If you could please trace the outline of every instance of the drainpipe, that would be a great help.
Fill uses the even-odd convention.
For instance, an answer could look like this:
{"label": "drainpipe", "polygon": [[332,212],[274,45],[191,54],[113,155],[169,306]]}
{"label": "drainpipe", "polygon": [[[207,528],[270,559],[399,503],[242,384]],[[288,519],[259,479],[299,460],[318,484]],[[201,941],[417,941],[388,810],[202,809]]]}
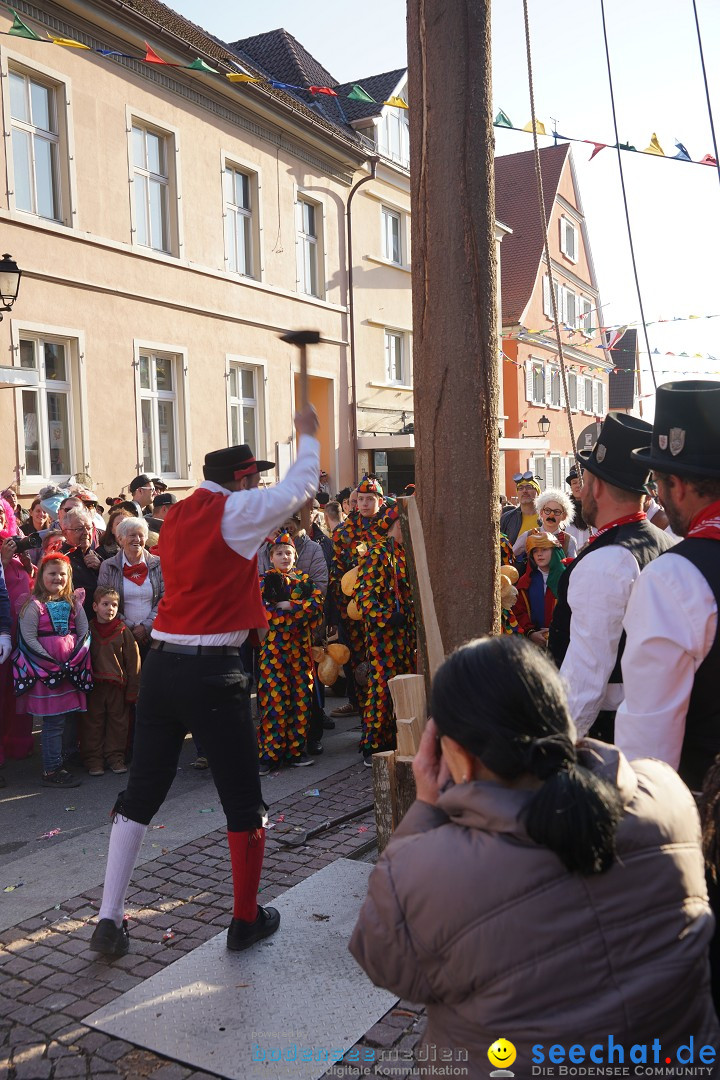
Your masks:
{"label": "drainpipe", "polygon": [[368,158],[371,169],[371,173],[357,182],[352,188],[349,194],[346,207],[347,229],[348,287],[349,333],[351,371],[351,418],[352,428],[351,437],[353,457],[353,474],[357,473],[358,440],[356,367],[354,313],[353,266],[352,243],[352,216],[351,207],[353,196],[360,186],[375,179],[379,156]]}

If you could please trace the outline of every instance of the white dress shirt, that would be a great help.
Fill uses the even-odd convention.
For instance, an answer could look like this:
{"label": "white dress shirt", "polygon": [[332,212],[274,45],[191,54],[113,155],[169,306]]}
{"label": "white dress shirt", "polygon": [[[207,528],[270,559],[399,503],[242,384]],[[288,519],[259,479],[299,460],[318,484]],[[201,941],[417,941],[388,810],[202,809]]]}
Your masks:
{"label": "white dress shirt", "polygon": [[714,596],[704,576],[688,559],[670,552],[645,567],[633,591],[624,619],[627,638],[622,663],[625,698],[616,715],[615,742],[630,760],[643,757],[659,758],[677,769],[680,761],[688,707],[696,671],[709,652],[717,632],[717,607]]}
{"label": "white dress shirt", "polygon": [[623,619],[633,586],[640,575],[640,566],[630,551],[621,545],[611,544],[589,552],[573,566],[568,585],[567,601],[571,609],[570,640],[560,671],[566,684],[571,715],[576,725],[579,739],[586,735],[602,710],[615,711],[623,699],[623,684],[608,683],[615,665],[623,626]]}
{"label": "white dress shirt", "polygon": [[[319,472],[319,442],[311,436],[303,435],[299,437],[297,458],[281,482],[269,489],[257,488],[232,492],[212,481],[205,481],[199,486],[208,490],[227,494],[221,525],[222,537],[230,548],[246,559],[252,559],[270,533],[285,521],[316,492]],[[174,634],[153,630],[153,638],[178,644],[199,645],[221,645],[240,646],[248,636],[247,630],[214,634]],[[228,603],[234,602],[229,592]]]}
{"label": "white dress shirt", "polygon": [[[123,581],[123,601],[122,605],[124,620],[131,630],[139,623],[144,623],[152,609],[152,599],[153,591],[148,569],[146,577],[142,584],[138,584],[125,577]],[[123,568],[127,565],[131,565],[123,552],[122,564]],[[143,554],[142,562],[147,562]]]}

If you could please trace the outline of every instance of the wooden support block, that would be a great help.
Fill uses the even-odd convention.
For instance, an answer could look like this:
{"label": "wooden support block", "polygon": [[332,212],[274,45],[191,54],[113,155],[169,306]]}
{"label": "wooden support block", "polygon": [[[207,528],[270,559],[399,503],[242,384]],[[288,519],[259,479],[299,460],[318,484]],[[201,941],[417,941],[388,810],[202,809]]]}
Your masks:
{"label": "wooden support block", "polygon": [[377,832],[378,851],[382,852],[388,843],[396,822],[395,773],[395,761],[396,755],[394,751],[375,753],[372,759],[372,773],[374,793],[376,826]]}
{"label": "wooden support block", "polygon": [[419,719],[413,717],[408,719],[397,719],[396,723],[397,727],[397,751],[400,755],[412,757],[416,754],[419,747],[424,725]]}
{"label": "wooden support block", "polygon": [[395,806],[394,827],[397,828],[405,814],[416,800],[416,789],[412,765],[413,761],[412,757],[404,756],[397,754],[395,758],[394,768],[395,772]]}
{"label": "wooden support block", "polygon": [[424,676],[408,674],[393,677],[389,680],[388,684],[393,701],[396,719],[409,719],[415,717],[419,722],[422,730],[425,726],[427,711],[425,684]]}

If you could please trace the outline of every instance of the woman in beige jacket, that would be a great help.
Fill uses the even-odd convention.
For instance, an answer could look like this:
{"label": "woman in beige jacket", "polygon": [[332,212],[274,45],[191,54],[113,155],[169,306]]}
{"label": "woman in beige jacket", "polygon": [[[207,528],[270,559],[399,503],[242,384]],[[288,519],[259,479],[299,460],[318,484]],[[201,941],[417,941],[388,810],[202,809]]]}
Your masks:
{"label": "woman in beige jacket", "polygon": [[[631,1076],[646,1063],[646,1071],[692,1060],[702,1076],[719,1076],[720,1031],[709,994],[707,949],[714,928],[706,893],[697,814],[692,796],[670,767],[654,759],[629,763],[615,747],[585,739],[578,747],[558,672],[539,651],[517,636],[474,640],[453,654],[437,673],[432,693],[432,714],[414,765],[418,796],[375,868],[349,949],[374,982],[411,1001],[427,1004],[428,1024],[420,1061],[468,1069],[467,1077],[486,1077],[499,1065],[518,1078],[560,1074],[559,1065],[589,1076],[609,1065],[628,1066]],[[500,1039],[499,1048],[489,1060],[487,1051]]]}

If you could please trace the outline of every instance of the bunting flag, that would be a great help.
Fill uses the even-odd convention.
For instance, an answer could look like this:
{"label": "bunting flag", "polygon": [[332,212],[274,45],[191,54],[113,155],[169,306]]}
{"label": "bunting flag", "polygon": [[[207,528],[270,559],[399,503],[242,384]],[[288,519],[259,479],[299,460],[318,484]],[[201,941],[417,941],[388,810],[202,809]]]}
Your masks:
{"label": "bunting flag", "polygon": [[495,118],[494,122],[494,126],[499,127],[504,127],[511,128],[513,127],[512,123],[508,117],[503,110],[499,110]]}
{"label": "bunting flag", "polygon": [[709,165],[713,167],[716,167],[718,163],[715,157],[710,154],[706,154],[700,161],[699,163],[705,165]]}
{"label": "bunting flag", "polygon": [[607,348],[612,349],[624,335],[628,328],[628,325],[623,325],[612,333],[607,343]]}
{"label": "bunting flag", "polygon": [[675,155],[673,159],[687,161],[693,161],[689,154],[687,150],[683,144],[676,140],[675,141],[675,145],[679,152]]}
{"label": "bunting flag", "polygon": [[200,70],[208,73],[219,74],[218,69],[214,68],[198,57],[191,64],[187,66],[187,70]]}
{"label": "bunting flag", "polygon": [[61,46],[82,49],[90,51],[88,46],[73,39],[66,38],[54,37],[52,35],[48,34],[49,39],[53,44]]}
{"label": "bunting flag", "polygon": [[[536,119],[535,124],[535,133],[538,135],[546,135],[546,129],[543,123]],[[532,132],[533,130],[532,120],[526,124],[522,130],[528,132]]]}
{"label": "bunting flag", "polygon": [[257,84],[267,81],[262,78],[238,73],[226,73],[226,78],[233,83],[242,83]]}
{"label": "bunting flag", "polygon": [[275,80],[268,80],[270,84],[273,88],[285,90],[301,90],[306,88],[304,88],[293,84],[289,84]]}
{"label": "bunting flag", "polygon": [[178,67],[178,64],[171,64],[164,60],[157,54],[154,51],[147,42],[145,42],[146,50],[146,55],[144,58],[144,62],[166,66]]}
{"label": "bunting flag", "polygon": [[636,147],[633,145],[628,143],[622,144],[624,143],[618,143],[617,146],[618,149],[630,152],[637,152]]}
{"label": "bunting flag", "polygon": [[13,23],[8,33],[13,36],[16,36],[39,41],[43,39],[22,21],[17,13],[14,9],[10,8],[10,11],[14,17]]}
{"label": "bunting flag", "polygon": [[589,160],[591,161],[602,149],[607,148],[607,144],[595,142],[591,140],[582,140],[587,143],[588,143],[594,147],[594,148]]}
{"label": "bunting flag", "polygon": [[310,86],[306,89],[313,95],[321,94],[331,96],[338,97],[337,93],[333,88],[322,86]]}
{"label": "bunting flag", "polygon": [[392,96],[381,104],[389,106],[407,110],[409,107],[407,103],[401,98],[396,96]]}
{"label": "bunting flag", "polygon": [[653,133],[649,144],[643,152],[647,154],[651,154],[659,156],[666,156],[658,140],[656,133]]}
{"label": "bunting flag", "polygon": [[352,91],[346,96],[350,100],[354,100],[371,103],[376,103],[376,99],[369,95],[360,84],[353,84]]}

